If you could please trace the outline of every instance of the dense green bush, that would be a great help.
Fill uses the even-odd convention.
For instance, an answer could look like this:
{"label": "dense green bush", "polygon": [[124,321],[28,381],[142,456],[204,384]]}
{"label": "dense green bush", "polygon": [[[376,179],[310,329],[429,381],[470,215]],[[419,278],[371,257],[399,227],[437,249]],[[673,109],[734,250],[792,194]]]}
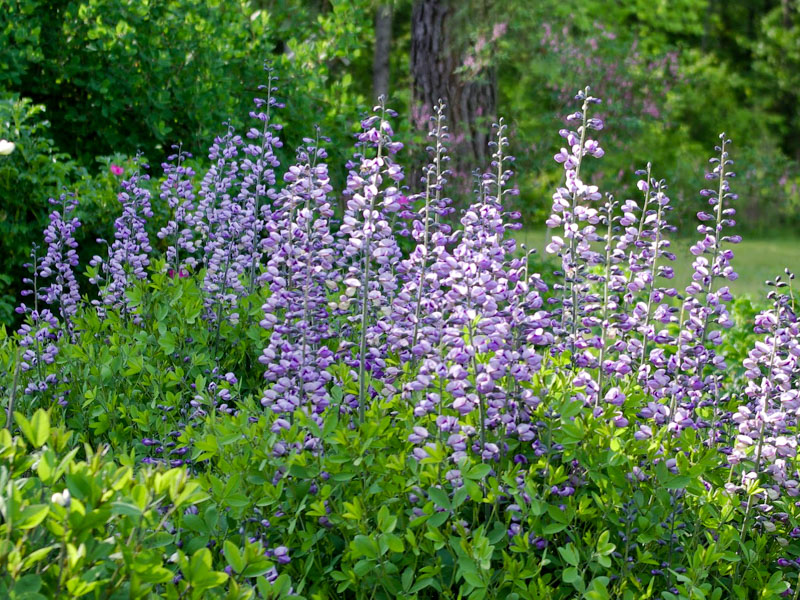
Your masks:
{"label": "dense green bush", "polygon": [[[207,324],[201,319],[202,299],[194,278],[173,279],[157,273],[149,284],[130,291],[146,320],[143,328],[113,313],[101,321],[89,310],[78,318],[79,340],[65,347],[49,369],[64,381],[70,404],[33,412],[46,398],[17,397],[19,411],[14,438],[0,431],[0,516],[0,563],[7,574],[0,582],[9,598],[52,598],[60,588],[73,597],[102,598],[153,597],[286,598],[507,598],[651,598],[663,577],[650,572],[675,559],[686,568],[669,576],[680,593],[661,598],[750,598],[778,598],[787,585],[772,565],[778,557],[800,551],[790,533],[800,519],[794,502],[781,502],[773,507],[787,516],[776,530],[744,540],[740,535],[737,503],[723,489],[729,472],[718,467],[717,450],[705,446],[695,430],[685,430],[677,440],[665,433],[639,442],[601,416],[581,413],[583,403],[564,396],[566,383],[557,363],[540,374],[551,396],[536,415],[549,423],[548,443],[563,449],[556,457],[548,453],[525,463],[514,461],[524,445],[512,439],[502,461],[488,465],[475,456],[448,466],[446,445],[439,440],[422,461],[411,456],[415,419],[412,406],[402,399],[372,404],[362,425],[353,425],[346,413],[329,412],[321,426],[298,411],[287,428],[256,402],[262,384],[259,370],[247,367],[266,342],[262,330],[243,314],[240,325],[223,328],[223,340],[215,357]],[[0,342],[0,392],[10,397],[16,345],[7,338]],[[336,368],[338,385],[331,390],[335,405],[359,389],[348,368]],[[754,336],[739,329],[728,350],[734,355],[752,344]],[[175,456],[193,466],[165,470],[141,465],[152,459],[169,462]],[[684,448],[671,471],[660,460],[664,445]],[[215,399],[221,387],[230,389],[237,408],[233,415]],[[289,548],[291,563],[282,566],[263,549]],[[575,494],[563,499],[549,491],[575,482],[581,480]],[[448,472],[457,467],[463,485],[453,489]],[[634,422],[638,404],[632,397],[624,415]],[[302,450],[310,438],[318,439],[321,452]],[[742,324],[752,320],[752,308],[742,305]],[[235,371],[238,381],[232,386],[220,375]],[[72,504],[63,507],[63,490],[69,490]],[[282,576],[263,577],[276,565]],[[526,534],[513,535],[514,523]]]}
{"label": "dense green bush", "polygon": [[[0,430],[0,456],[4,462],[0,475],[0,483],[5,491],[2,498],[3,534],[0,551],[6,575],[0,583],[0,594],[13,600],[69,597],[76,598],[101,594],[107,598],[145,597],[158,585],[172,580],[175,572],[162,566],[164,552],[171,551],[193,587],[190,597],[199,598],[228,581],[227,574],[210,570],[210,552],[204,548],[188,556],[175,546],[176,538],[164,531],[164,524],[179,520],[181,511],[206,499],[197,482],[188,480],[186,472],[180,469],[157,472],[153,469],[134,471],[131,466],[118,466],[108,454],[108,447],[93,450],[90,445],[78,446],[71,441],[71,434],[62,429],[51,429],[49,414],[40,408],[29,420],[17,412],[15,419],[23,435],[12,438],[7,429]],[[252,564],[269,568],[262,556]],[[84,461],[75,460],[79,450],[85,457]],[[252,555],[248,546],[244,554]]]}
{"label": "dense green bush", "polygon": [[756,234],[774,230],[775,222],[790,230],[800,222],[800,172],[797,166],[797,116],[797,87],[793,87],[800,13],[796,3],[742,2],[720,3],[704,0],[685,0],[660,4],[655,8],[644,2],[582,2],[510,2],[508,12],[497,11],[495,21],[508,24],[508,33],[499,38],[493,60],[498,64],[500,109],[517,133],[522,209],[533,221],[545,220],[553,174],[548,161],[559,148],[547,141],[547,132],[576,89],[589,82],[604,100],[603,112],[615,142],[596,181],[617,177],[617,196],[636,194],[621,175],[644,165],[631,163],[638,156],[646,156],[668,181],[676,204],[676,217],[683,229],[692,225],[694,213],[703,207],[693,188],[693,176],[705,162],[703,141],[722,129],[742,143],[739,158],[747,167],[738,173],[747,188],[739,191],[747,198],[741,227]]}
{"label": "dense green bush", "polygon": [[[251,598],[256,589],[261,597],[455,598],[458,590],[470,598],[648,598],[660,579],[649,572],[677,551],[687,569],[672,575],[680,594],[663,598],[742,598],[726,583],[739,571],[737,589],[758,590],[760,598],[777,598],[786,587],[770,564],[789,550],[776,543],[800,518],[793,502],[774,507],[787,513],[786,528],[746,542],[740,538],[735,504],[722,488],[728,473],[716,466],[717,450],[706,448],[691,429],[674,441],[662,436],[639,442],[601,418],[580,414],[582,403],[563,396],[558,364],[542,374],[553,400],[543,405],[541,416],[550,422],[550,443],[564,448],[557,459],[548,453],[524,465],[513,459],[524,448],[512,441],[501,462],[489,465],[474,457],[446,467],[446,448],[441,441],[420,461],[412,457],[410,438],[418,421],[404,399],[372,405],[362,425],[348,425],[349,417],[331,411],[320,426],[298,411],[286,430],[254,400],[262,386],[260,372],[246,367],[266,341],[258,326],[243,317],[239,326],[223,328],[223,341],[215,359],[202,313],[201,293],[193,278],[174,279],[156,274],[149,285],[130,292],[147,318],[143,328],[113,313],[102,321],[89,311],[79,318],[80,340],[65,347],[51,370],[64,380],[70,404],[34,413],[30,397],[16,399],[22,413],[16,417],[17,435],[0,432],[0,506],[10,540],[0,545],[0,562],[8,574],[0,582],[10,598],[51,598],[61,588],[74,597],[204,597]],[[14,365],[14,345],[6,338],[0,347],[1,392],[8,398]],[[340,384],[331,391],[335,404],[359,389],[346,368],[336,370]],[[680,454],[673,473],[658,461],[664,443],[695,450]],[[164,469],[140,466],[149,459],[187,458],[192,467]],[[263,548],[289,547],[291,562],[284,566],[263,557]],[[215,399],[220,387],[229,388],[236,400],[236,414],[228,414]],[[549,494],[551,487],[569,485],[577,475],[583,483],[567,499]],[[451,489],[447,471],[458,467],[463,486]],[[310,436],[319,439],[323,453],[302,451]],[[753,334],[737,336],[731,350],[749,347]],[[277,565],[282,573],[279,579],[258,577]],[[235,371],[239,381],[231,386],[220,374]],[[72,504],[63,507],[63,490],[69,490]],[[624,416],[636,420],[634,401]],[[508,533],[517,522],[526,535]],[[647,478],[630,478],[641,467]],[[744,322],[753,317],[745,306]]]}
{"label": "dense green bush", "polygon": [[339,107],[365,101],[365,96],[358,86],[360,73],[354,66],[370,62],[363,52],[370,26],[366,13],[368,2],[334,1],[326,12],[310,3],[295,0],[281,4],[234,1],[174,0],[154,2],[87,0],[63,3],[46,0],[21,0],[4,3],[0,16],[0,45],[8,50],[0,67],[0,89],[13,90],[47,106],[53,126],[52,134],[58,147],[88,166],[95,156],[120,152],[130,155],[144,149],[160,162],[173,144],[182,143],[186,151],[202,156],[207,142],[220,132],[222,123],[229,120],[241,126],[249,107],[247,99],[260,82],[261,61],[273,58],[287,82],[284,88],[291,108],[286,117],[289,124],[315,122],[336,135],[343,133]]}

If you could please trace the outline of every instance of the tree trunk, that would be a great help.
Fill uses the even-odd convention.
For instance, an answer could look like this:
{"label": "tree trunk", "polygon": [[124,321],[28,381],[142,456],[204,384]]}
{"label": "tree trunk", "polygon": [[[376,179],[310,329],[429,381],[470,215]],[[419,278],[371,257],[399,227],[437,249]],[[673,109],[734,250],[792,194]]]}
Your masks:
{"label": "tree trunk", "polygon": [[[433,106],[441,99],[447,104],[446,114],[451,135],[451,171],[462,176],[477,167],[482,169],[488,166],[487,146],[496,109],[496,75],[491,65],[481,65],[481,59],[474,56],[470,41],[463,33],[466,25],[455,11],[456,0],[415,0],[412,11],[411,42],[412,106],[412,126],[422,133],[427,134]],[[456,73],[467,61],[471,61],[466,73]]]}
{"label": "tree trunk", "polygon": [[390,76],[390,58],[392,34],[392,7],[391,2],[379,4],[376,9],[374,25],[375,29],[375,42],[373,58],[373,95],[376,100],[381,96],[388,97]]}

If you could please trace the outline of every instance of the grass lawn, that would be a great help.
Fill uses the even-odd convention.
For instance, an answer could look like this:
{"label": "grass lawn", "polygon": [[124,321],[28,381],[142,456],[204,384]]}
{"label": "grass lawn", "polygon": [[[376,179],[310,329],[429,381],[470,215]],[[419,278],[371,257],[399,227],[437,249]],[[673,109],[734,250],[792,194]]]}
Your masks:
{"label": "grass lawn", "polygon": [[[764,282],[768,279],[772,279],[777,275],[783,275],[783,270],[786,266],[800,277],[800,237],[791,237],[788,233],[771,238],[749,238],[745,236],[740,244],[733,246],[735,256],[733,265],[740,277],[729,285],[735,295],[749,295],[755,299],[763,299],[768,289]],[[677,256],[674,266],[676,287],[683,288],[689,281],[693,257],[689,251],[689,247],[695,240],[688,238],[680,238],[672,242],[672,250]],[[517,240],[531,248],[536,248],[543,257],[547,229],[543,226],[522,230],[518,233]]]}

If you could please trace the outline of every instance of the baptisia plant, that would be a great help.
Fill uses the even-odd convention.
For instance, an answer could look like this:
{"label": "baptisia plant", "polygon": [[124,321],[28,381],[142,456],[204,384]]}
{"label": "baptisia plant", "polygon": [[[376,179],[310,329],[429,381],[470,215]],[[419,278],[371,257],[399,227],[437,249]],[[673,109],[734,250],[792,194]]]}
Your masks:
{"label": "baptisia plant", "polygon": [[19,344],[23,350],[19,367],[22,372],[33,371],[35,375],[26,386],[25,393],[31,395],[45,392],[58,384],[60,378],[55,374],[46,374],[44,366],[53,364],[58,353],[58,340],[62,338],[75,342],[75,325],[74,320],[79,308],[80,296],[74,269],[78,266],[77,245],[74,236],[81,222],[72,215],[79,203],[74,195],[65,193],[58,200],[49,199],[55,210],[49,214],[49,222],[44,231],[44,240],[48,246],[44,256],[38,255],[38,248],[34,247],[31,254],[31,278],[26,278],[24,283],[31,285],[31,289],[24,291],[23,296],[32,296],[32,307],[22,302],[15,312],[29,316],[30,321],[21,325],[18,333],[21,337]]}
{"label": "baptisia plant", "polygon": [[[604,127],[588,87],[576,95],[581,109],[569,115],[556,161],[565,169],[547,225],[556,232],[546,250],[559,258],[555,277],[537,274],[536,257],[514,241],[517,225],[508,128],[502,120],[496,125],[489,166],[476,174],[472,202],[456,216],[449,199],[447,108],[439,102],[430,121],[430,163],[407,191],[389,111],[382,102],[361,123],[344,190],[334,190],[328,160],[329,141],[318,134],[303,140],[293,163],[282,168],[272,73],[251,115],[257,123],[241,136],[229,123],[212,144],[200,181],[179,145],[164,162],[156,209],[142,163],[122,181],[121,210],[107,257],[92,259],[88,275],[99,285],[99,300],[81,300],[77,282],[76,197],[61,196],[45,231],[46,253],[33,249],[25,323],[12,341],[0,329],[0,395],[16,398],[17,386],[26,393],[0,442],[0,454],[17,462],[10,477],[0,468],[0,520],[13,544],[0,535],[0,595],[77,593],[121,599],[146,588],[152,598],[355,597],[609,599],[779,598],[798,577],[800,525],[797,443],[800,402],[800,339],[793,288],[778,279],[767,309],[754,312],[755,331],[729,328],[749,310],[731,301],[733,221],[729,140],[723,135],[708,180],[690,281],[676,281],[668,187],[649,163],[632,181],[635,199],[600,194],[588,164],[605,153],[593,136]],[[78,442],[107,445],[116,463]],[[410,235],[411,252],[401,252],[400,235]],[[162,244],[150,247],[148,230],[156,232]],[[78,451],[87,452],[87,463],[72,461]],[[733,353],[748,351],[741,369]]]}
{"label": "baptisia plant", "polygon": [[89,281],[100,286],[100,305],[120,311],[124,316],[132,318],[134,322],[141,322],[141,315],[137,314],[136,307],[126,293],[134,280],[142,281],[146,279],[152,249],[148,233],[145,228],[146,220],[153,217],[151,205],[151,192],[144,186],[150,177],[141,171],[148,169],[140,154],[136,161],[136,169],[129,178],[122,181],[118,200],[123,207],[121,216],[116,219],[114,226],[114,240],[108,247],[108,255],[106,259],[96,256],[89,263],[94,269]]}
{"label": "baptisia plant", "polygon": [[160,199],[166,201],[170,211],[170,218],[166,226],[162,227],[157,234],[159,239],[168,240],[168,245],[165,255],[166,264],[170,272],[177,277],[188,275],[188,269],[194,270],[197,266],[197,247],[194,240],[194,229],[196,225],[194,200],[195,196],[192,179],[195,175],[193,169],[184,164],[192,155],[182,150],[181,146],[172,146],[176,153],[168,157],[168,162],[162,164],[165,178],[161,185]]}
{"label": "baptisia plant", "polygon": [[349,171],[344,195],[347,199],[346,209],[339,232],[341,257],[340,261],[345,289],[339,300],[338,308],[346,315],[349,323],[358,334],[356,356],[350,363],[358,369],[359,390],[356,401],[360,420],[363,421],[367,401],[372,393],[366,375],[380,379],[385,368],[385,336],[389,327],[384,319],[391,306],[391,300],[397,289],[393,266],[400,258],[401,254],[390,219],[392,214],[399,212],[407,202],[397,184],[404,178],[403,169],[391,158],[403,147],[400,142],[392,141],[393,131],[387,118],[397,115],[382,102],[372,110],[375,114],[361,120],[361,131],[357,136],[356,154],[348,164]]}
{"label": "baptisia plant", "polygon": [[391,316],[393,327],[390,336],[390,349],[398,353],[402,361],[411,364],[430,354],[440,338],[441,324],[441,294],[436,273],[429,268],[446,252],[446,246],[450,240],[451,227],[442,220],[453,211],[444,188],[451,173],[448,169],[447,143],[450,137],[446,127],[445,105],[440,101],[435,108],[435,115],[430,118],[431,128],[428,134],[432,144],[429,148],[432,160],[426,167],[421,181],[425,191],[408,198],[409,206],[418,205],[410,220],[410,235],[417,244],[409,256],[398,263],[397,273],[402,285],[393,303]]}
{"label": "baptisia plant", "polygon": [[600,131],[603,127],[603,121],[589,116],[591,108],[602,101],[592,96],[587,89],[576,94],[576,99],[582,103],[581,110],[568,115],[566,119],[569,124],[577,124],[576,130],[562,129],[559,133],[567,142],[568,146],[555,155],[555,160],[563,165],[565,172],[565,186],[559,188],[553,196],[552,212],[546,223],[549,228],[563,227],[563,236],[553,236],[546,252],[560,255],[564,283],[558,287],[562,292],[560,302],[560,325],[557,330],[559,341],[553,348],[554,352],[569,350],[572,365],[579,367],[585,366],[592,358],[579,355],[588,348],[581,319],[581,311],[592,291],[586,276],[589,268],[600,263],[600,256],[590,243],[600,240],[595,227],[600,221],[599,211],[590,204],[602,198],[597,186],[585,184],[581,177],[581,169],[587,157],[602,158],[604,151],[597,141],[589,137],[591,131]]}
{"label": "baptisia plant", "polygon": [[328,309],[328,293],[338,287],[334,238],[329,228],[333,211],[328,195],[332,190],[325,161],[327,154],[317,140],[305,138],[305,145],[297,150],[297,161],[283,177],[287,185],[277,196],[272,208],[269,258],[262,278],[269,286],[270,294],[262,307],[265,315],[260,325],[270,332],[269,343],[258,359],[266,368],[265,377],[270,383],[261,400],[262,405],[289,416],[302,407],[318,415],[326,409],[330,402],[328,387],[331,377],[328,369],[334,361],[334,352],[325,344],[334,334]]}

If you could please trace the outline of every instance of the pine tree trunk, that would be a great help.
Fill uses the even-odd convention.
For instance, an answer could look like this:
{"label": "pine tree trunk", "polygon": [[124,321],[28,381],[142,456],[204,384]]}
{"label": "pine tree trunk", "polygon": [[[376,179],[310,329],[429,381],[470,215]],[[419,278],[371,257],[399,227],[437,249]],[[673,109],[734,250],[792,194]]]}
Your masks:
{"label": "pine tree trunk", "polygon": [[447,114],[452,146],[450,169],[462,175],[476,167],[487,168],[487,145],[496,109],[496,75],[491,65],[469,75],[456,72],[464,63],[470,49],[468,41],[463,35],[465,23],[456,17],[454,0],[415,0],[412,11],[411,40],[412,108],[412,124],[420,133],[427,133],[429,126],[428,119],[432,112],[432,108],[441,98],[447,105]]}
{"label": "pine tree trunk", "polygon": [[375,30],[375,43],[373,57],[373,95],[376,100],[381,96],[387,97],[389,92],[390,70],[390,58],[392,34],[392,4],[388,2],[377,5],[374,24]]}

